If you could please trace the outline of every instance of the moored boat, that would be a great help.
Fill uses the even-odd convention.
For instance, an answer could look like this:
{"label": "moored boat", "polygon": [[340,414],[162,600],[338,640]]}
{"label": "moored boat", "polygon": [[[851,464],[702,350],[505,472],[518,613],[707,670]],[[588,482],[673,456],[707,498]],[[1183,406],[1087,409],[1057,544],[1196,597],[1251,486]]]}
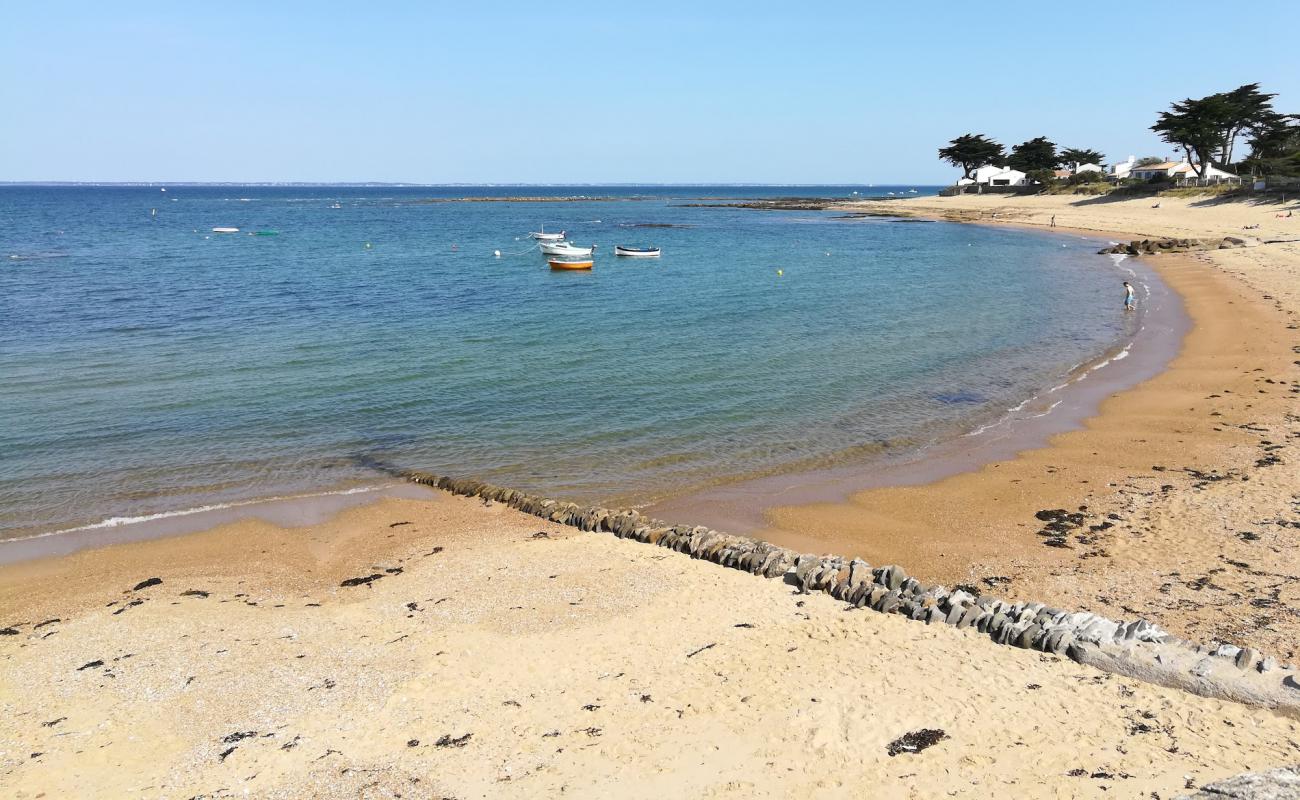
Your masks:
{"label": "moored boat", "polygon": [[237,233],[240,229],[237,227],[215,227],[211,229],[213,233]]}
{"label": "moored boat", "polygon": [[561,241],[552,243],[548,242],[543,242],[539,245],[542,252],[547,255],[578,256],[590,256],[596,246],[581,247],[567,242]]}
{"label": "moored boat", "polygon": [[657,247],[639,248],[635,247],[615,246],[615,256],[648,258],[651,257],[659,257],[661,253],[661,249]]}
{"label": "moored boat", "polygon": [[543,225],[543,230],[538,232],[531,232],[530,235],[534,240],[553,242],[563,241],[565,237],[565,232],[563,231],[556,233],[545,233]]}
{"label": "moored boat", "polygon": [[594,265],[594,261],[590,259],[583,260],[563,259],[550,259],[548,262],[551,270],[588,270],[592,269]]}

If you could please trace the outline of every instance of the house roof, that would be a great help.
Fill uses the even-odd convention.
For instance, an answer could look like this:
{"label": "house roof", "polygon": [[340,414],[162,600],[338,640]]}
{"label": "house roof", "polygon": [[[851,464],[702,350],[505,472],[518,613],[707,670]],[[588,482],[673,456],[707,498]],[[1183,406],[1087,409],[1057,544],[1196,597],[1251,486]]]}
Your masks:
{"label": "house roof", "polygon": [[1161,162],[1161,163],[1145,165],[1133,165],[1133,171],[1158,170],[1166,170],[1181,166],[1185,163],[1183,162]]}

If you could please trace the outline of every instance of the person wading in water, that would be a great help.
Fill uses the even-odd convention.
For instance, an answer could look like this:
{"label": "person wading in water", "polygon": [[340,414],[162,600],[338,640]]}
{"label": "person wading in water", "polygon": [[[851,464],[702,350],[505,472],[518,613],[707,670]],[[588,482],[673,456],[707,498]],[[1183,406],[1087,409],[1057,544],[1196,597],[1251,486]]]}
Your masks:
{"label": "person wading in water", "polygon": [[1135,306],[1135,296],[1133,287],[1129,282],[1125,281],[1123,285],[1125,288],[1125,294],[1124,305],[1125,311],[1133,311]]}

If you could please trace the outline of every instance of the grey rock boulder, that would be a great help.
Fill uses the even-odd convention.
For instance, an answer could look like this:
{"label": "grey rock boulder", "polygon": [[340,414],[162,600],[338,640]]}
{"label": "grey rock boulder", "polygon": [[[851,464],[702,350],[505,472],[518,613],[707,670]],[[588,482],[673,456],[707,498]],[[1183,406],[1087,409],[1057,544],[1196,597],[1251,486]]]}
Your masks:
{"label": "grey rock boulder", "polygon": [[1194,794],[1181,796],[1178,800],[1297,800],[1300,796],[1300,766],[1290,766],[1257,773],[1245,773],[1207,785]]}

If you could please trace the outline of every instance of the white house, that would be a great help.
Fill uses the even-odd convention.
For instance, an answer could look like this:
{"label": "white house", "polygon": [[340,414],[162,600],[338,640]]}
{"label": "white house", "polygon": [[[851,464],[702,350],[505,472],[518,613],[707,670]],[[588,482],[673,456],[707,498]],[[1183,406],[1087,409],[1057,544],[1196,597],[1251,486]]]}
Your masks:
{"label": "white house", "polygon": [[1126,161],[1117,163],[1111,166],[1110,171],[1110,175],[1117,180],[1123,180],[1129,178],[1136,163],[1136,156],[1130,155]]}
{"label": "white house", "polygon": [[1237,176],[1209,165],[1204,165],[1200,177],[1188,161],[1185,159],[1178,162],[1169,161],[1148,165],[1132,167],[1128,176],[1140,180],[1148,180],[1161,175],[1177,180],[1182,179],[1228,179],[1237,180]]}
{"label": "white house", "polygon": [[1026,173],[1006,167],[987,165],[973,170],[973,179],[962,178],[957,181],[958,186],[963,186],[975,184],[991,186],[1024,186],[1028,184]]}
{"label": "white house", "polygon": [[1103,175],[1106,171],[1100,165],[1094,164],[1082,164],[1078,162],[1074,162],[1072,168],[1068,168],[1054,170],[1054,177],[1058,179],[1067,179],[1077,174],[1091,172],[1095,172]]}

